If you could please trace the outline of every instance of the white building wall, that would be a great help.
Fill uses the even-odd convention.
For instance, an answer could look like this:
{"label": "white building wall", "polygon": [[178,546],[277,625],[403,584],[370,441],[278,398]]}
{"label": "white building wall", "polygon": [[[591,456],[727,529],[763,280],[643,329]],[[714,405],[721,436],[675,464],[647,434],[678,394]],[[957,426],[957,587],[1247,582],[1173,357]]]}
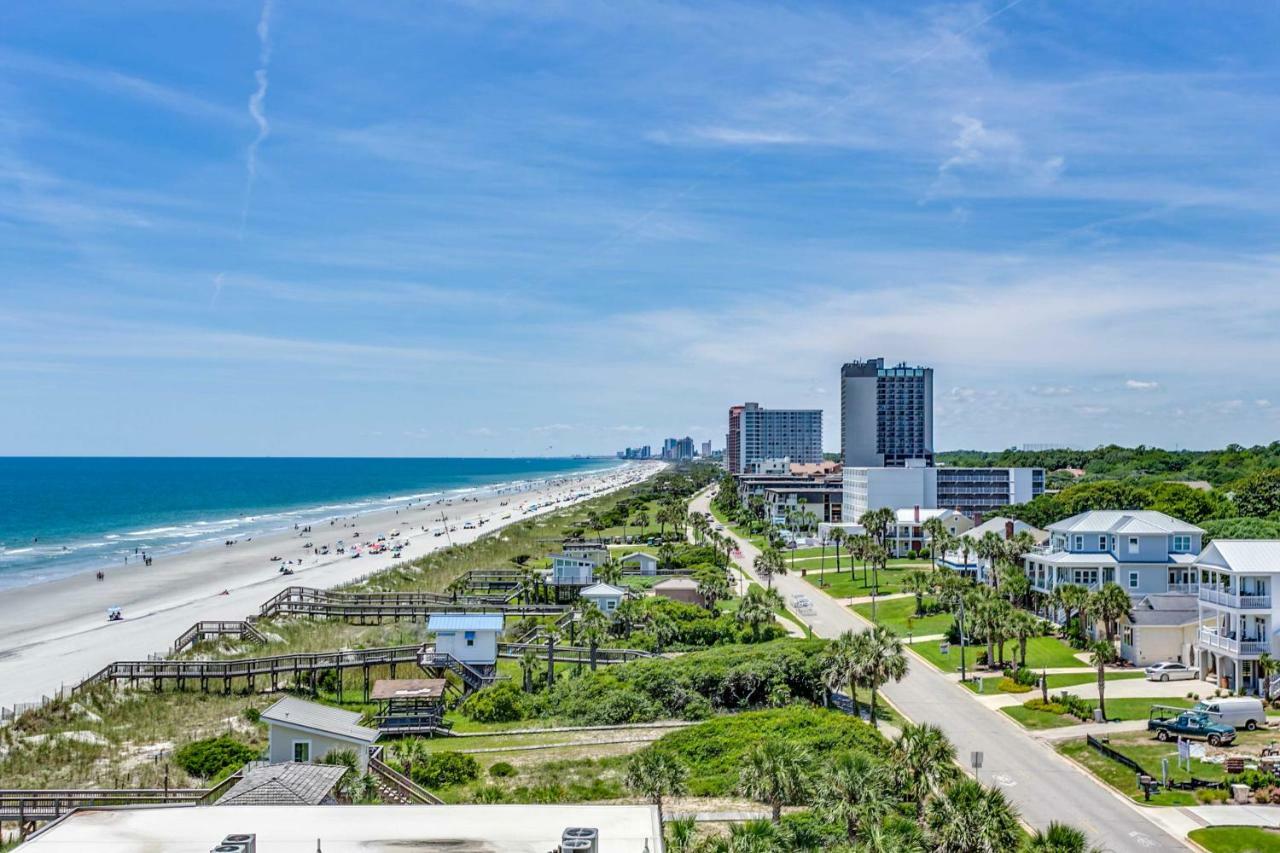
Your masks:
{"label": "white building wall", "polygon": [[300,741],[310,741],[310,763],[317,763],[330,752],[341,750],[351,750],[355,752],[359,771],[363,773],[367,771],[369,746],[365,743],[342,740],[291,727],[286,724],[271,722],[269,726],[269,738],[268,759],[271,764],[285,763],[294,761],[294,743]]}
{"label": "white building wall", "polygon": [[[492,631],[471,631],[455,630],[437,632],[435,644],[437,651],[449,654],[462,662],[488,664],[495,663],[497,658],[497,633]],[[469,642],[468,635],[472,635]]]}

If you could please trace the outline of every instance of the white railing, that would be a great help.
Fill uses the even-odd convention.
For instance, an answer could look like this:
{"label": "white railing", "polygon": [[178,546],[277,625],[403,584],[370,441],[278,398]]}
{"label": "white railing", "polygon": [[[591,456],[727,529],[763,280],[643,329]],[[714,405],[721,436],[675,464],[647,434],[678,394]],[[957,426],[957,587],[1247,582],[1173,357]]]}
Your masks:
{"label": "white railing", "polygon": [[1198,595],[1200,601],[1240,609],[1270,609],[1271,603],[1271,595],[1263,594],[1237,594],[1210,587],[1200,587]]}
{"label": "white railing", "polygon": [[1171,583],[1168,584],[1168,591],[1172,593],[1196,593],[1200,588],[1200,584],[1195,582],[1189,583]]}
{"label": "white railing", "polygon": [[1264,640],[1239,640],[1221,635],[1211,629],[1201,628],[1199,634],[1200,645],[1211,648],[1220,649],[1232,654],[1243,655],[1258,655],[1269,652],[1269,643]]}

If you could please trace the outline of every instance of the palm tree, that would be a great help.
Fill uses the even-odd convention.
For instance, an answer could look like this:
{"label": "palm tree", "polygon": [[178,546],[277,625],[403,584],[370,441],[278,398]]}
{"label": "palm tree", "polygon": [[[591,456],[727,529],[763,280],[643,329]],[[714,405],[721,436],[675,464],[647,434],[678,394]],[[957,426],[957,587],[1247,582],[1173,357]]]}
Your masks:
{"label": "palm tree", "polygon": [[739,778],[739,789],[744,795],[770,806],[774,824],[780,822],[782,806],[800,802],[807,792],[810,784],[809,757],[802,749],[792,742],[774,739],[760,744],[746,754]]}
{"label": "palm tree", "polygon": [[999,581],[997,569],[1005,549],[1005,541],[1003,537],[993,531],[987,531],[977,542],[975,548],[978,557],[987,561],[989,577],[992,579],[994,588],[999,589]]}
{"label": "palm tree", "polygon": [[520,665],[522,673],[523,690],[527,693],[533,692],[533,676],[537,669],[539,662],[539,654],[534,648],[527,648],[523,650],[520,659]]}
{"label": "palm tree", "polygon": [[707,853],[780,853],[784,850],[782,834],[779,827],[768,820],[758,819],[730,824],[728,835],[710,841],[705,849]]}
{"label": "palm tree", "polygon": [[950,534],[941,517],[932,517],[923,523],[922,528],[928,542],[931,567],[936,566],[939,543],[942,538]]}
{"label": "palm tree", "polygon": [[393,742],[392,749],[396,759],[400,765],[405,776],[412,777],[412,770],[413,766],[426,758],[428,753],[424,742],[419,738],[407,738]]}
{"label": "palm tree", "polygon": [[772,580],[775,575],[785,575],[787,571],[786,563],[780,551],[769,545],[753,560],[753,567],[757,574],[766,580],[767,589],[772,589]]}
{"label": "palm tree", "polygon": [[892,810],[894,801],[890,774],[884,765],[860,751],[841,753],[824,769],[816,784],[816,804],[819,814],[831,822],[844,825],[848,842],[856,841],[860,827],[877,824]]}
{"label": "palm tree", "polygon": [[675,620],[668,614],[664,612],[659,612],[651,619],[651,627],[655,640],[655,650],[660,653],[678,636],[678,626]]}
{"label": "palm tree", "polygon": [[758,641],[760,628],[774,621],[775,607],[775,600],[768,595],[766,591],[756,586],[752,586],[743,597],[739,604],[737,612],[737,620],[746,624],[750,627],[753,641]]}
{"label": "palm tree", "polygon": [[1108,582],[1089,596],[1085,607],[1091,617],[1104,625],[1107,642],[1110,643],[1114,641],[1116,622],[1123,616],[1129,613],[1132,605],[1129,595],[1117,583]]}
{"label": "palm tree", "polygon": [[1084,832],[1072,826],[1051,821],[1046,831],[1037,830],[1026,843],[1023,849],[1026,853],[1101,853],[1101,848],[1090,846]]}
{"label": "palm tree", "polygon": [[1105,667],[1114,658],[1114,646],[1108,641],[1099,641],[1090,646],[1090,665],[1096,668],[1099,697],[1099,710],[1104,721],[1106,720],[1104,691],[1105,687]]}
{"label": "palm tree", "polygon": [[937,853],[990,853],[1017,849],[1023,836],[1016,811],[1001,790],[985,788],[976,781],[965,779],[950,786],[942,795],[932,798],[926,802],[924,823],[931,849]]}
{"label": "palm tree", "polygon": [[917,569],[909,572],[903,577],[902,588],[906,591],[915,594],[915,614],[920,615],[924,608],[924,595],[932,591],[934,587],[934,579],[931,573]]}
{"label": "palm tree", "polygon": [[[834,528],[829,532],[829,537],[835,549],[836,573],[836,579],[839,580],[840,568],[840,547],[846,541],[848,534],[843,528]],[[825,556],[824,554],[823,565],[825,570]]]}
{"label": "palm tree", "polygon": [[1054,589],[1053,594],[1057,604],[1062,608],[1065,614],[1065,623],[1069,624],[1073,615],[1083,616],[1083,612],[1089,596],[1087,588],[1078,584],[1069,583],[1059,585]]}
{"label": "palm tree", "polygon": [[863,839],[851,849],[856,853],[929,853],[924,837],[915,825],[909,821],[895,820],[868,827],[863,833]]}
{"label": "palm tree", "polygon": [[598,541],[603,542],[602,533],[607,527],[607,526],[595,511],[589,511],[587,518],[587,527],[595,532]]}
{"label": "palm tree", "polygon": [[554,657],[555,647],[560,638],[560,633],[553,624],[545,630],[545,636],[547,647],[547,670],[546,674],[547,682],[547,688],[550,689],[554,687],[555,679],[554,667],[555,663]]}
{"label": "palm tree", "polygon": [[665,849],[671,853],[694,853],[696,848],[697,824],[696,817],[690,816],[670,820],[666,825]]}
{"label": "palm tree", "polygon": [[625,783],[628,788],[647,799],[657,807],[660,826],[663,818],[663,797],[680,795],[685,792],[688,773],[684,764],[651,746],[634,754],[628,763]]}
{"label": "palm tree", "polygon": [[837,692],[843,688],[847,688],[855,716],[859,716],[859,703],[856,690],[857,683],[860,676],[863,656],[860,649],[864,641],[865,634],[846,631],[837,638],[829,645],[823,665],[823,677],[827,690],[833,693]]}
{"label": "palm tree", "polygon": [[717,602],[728,597],[729,593],[729,586],[725,571],[717,567],[707,567],[696,575],[698,586],[698,590],[708,610],[715,612]]}
{"label": "palm tree", "polygon": [[1011,635],[1019,641],[1019,666],[1026,667],[1027,646],[1029,638],[1039,636],[1041,629],[1041,621],[1033,614],[1024,610],[1015,610],[1010,616],[1007,627]]}
{"label": "palm tree", "polygon": [[898,682],[906,675],[908,663],[901,641],[894,632],[883,626],[877,625],[865,633],[867,638],[861,652],[861,683],[868,688],[870,697],[870,714],[873,727],[879,727],[876,716],[877,690],[890,681]]}
{"label": "palm tree", "polygon": [[929,798],[935,796],[960,776],[960,771],[955,762],[956,750],[942,730],[931,724],[916,725],[907,723],[894,743],[891,758],[899,790],[908,795],[916,805],[918,818],[923,816],[923,805]]}
{"label": "palm tree", "polygon": [[620,582],[623,574],[623,566],[615,559],[610,557],[598,568],[599,580],[604,583],[616,585]]}
{"label": "palm tree", "polygon": [[588,603],[583,606],[581,618],[581,637],[589,645],[590,667],[591,671],[595,671],[597,667],[597,654],[599,646],[606,638],[609,624],[608,618],[595,603]]}
{"label": "palm tree", "polygon": [[1001,622],[1004,616],[1001,606],[1004,602],[998,599],[990,598],[977,601],[971,612],[970,622],[975,632],[984,637],[987,649],[987,667],[994,667],[996,663],[996,641],[1001,629]]}
{"label": "palm tree", "polygon": [[1263,652],[1257,660],[1255,665],[1258,672],[1258,681],[1262,696],[1267,699],[1270,693],[1267,683],[1267,674],[1276,672],[1278,663],[1276,658],[1273,658],[1269,653]]}

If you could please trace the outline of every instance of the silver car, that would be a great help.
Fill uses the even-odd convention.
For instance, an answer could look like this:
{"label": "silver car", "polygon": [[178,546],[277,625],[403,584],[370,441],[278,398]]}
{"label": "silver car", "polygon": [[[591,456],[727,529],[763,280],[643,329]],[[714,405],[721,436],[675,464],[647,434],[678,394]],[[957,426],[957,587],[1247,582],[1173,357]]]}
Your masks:
{"label": "silver car", "polygon": [[1166,661],[1149,666],[1145,670],[1147,680],[1165,682],[1173,680],[1188,680],[1198,678],[1198,669],[1179,662]]}

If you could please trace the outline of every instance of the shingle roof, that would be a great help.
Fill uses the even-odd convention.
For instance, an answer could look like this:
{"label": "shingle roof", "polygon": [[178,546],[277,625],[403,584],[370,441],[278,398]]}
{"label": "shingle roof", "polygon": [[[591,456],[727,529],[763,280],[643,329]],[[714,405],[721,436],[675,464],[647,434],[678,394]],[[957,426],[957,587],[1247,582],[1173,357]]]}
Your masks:
{"label": "shingle roof", "polygon": [[216,803],[220,806],[260,805],[319,805],[328,797],[348,770],[343,765],[325,765],[290,762],[253,768]]}
{"label": "shingle roof", "polygon": [[578,594],[581,596],[603,596],[624,595],[627,590],[605,583],[598,583],[583,590]]}
{"label": "shingle roof", "polygon": [[1080,513],[1049,525],[1048,529],[1053,532],[1111,533],[1154,534],[1204,534],[1203,529],[1158,511],[1150,510],[1097,510]]}
{"label": "shingle roof", "polygon": [[270,722],[305,728],[347,739],[372,743],[380,736],[377,730],[359,725],[360,714],[311,702],[294,697],[286,697],[279,700],[261,714],[261,718]]}
{"label": "shingle roof", "polygon": [[503,614],[430,614],[427,629],[432,632],[446,630],[502,631],[504,622]]}
{"label": "shingle roof", "polygon": [[444,679],[380,679],[374,682],[370,697],[375,700],[398,699],[437,699],[442,697],[446,684]]}
{"label": "shingle roof", "polygon": [[1197,596],[1181,593],[1147,594],[1135,602],[1128,617],[1133,624],[1151,626],[1181,626],[1196,622],[1199,617]]}
{"label": "shingle roof", "polygon": [[1220,567],[1239,572],[1257,572],[1280,571],[1280,540],[1215,540],[1208,545],[1197,559],[1197,563]]}

